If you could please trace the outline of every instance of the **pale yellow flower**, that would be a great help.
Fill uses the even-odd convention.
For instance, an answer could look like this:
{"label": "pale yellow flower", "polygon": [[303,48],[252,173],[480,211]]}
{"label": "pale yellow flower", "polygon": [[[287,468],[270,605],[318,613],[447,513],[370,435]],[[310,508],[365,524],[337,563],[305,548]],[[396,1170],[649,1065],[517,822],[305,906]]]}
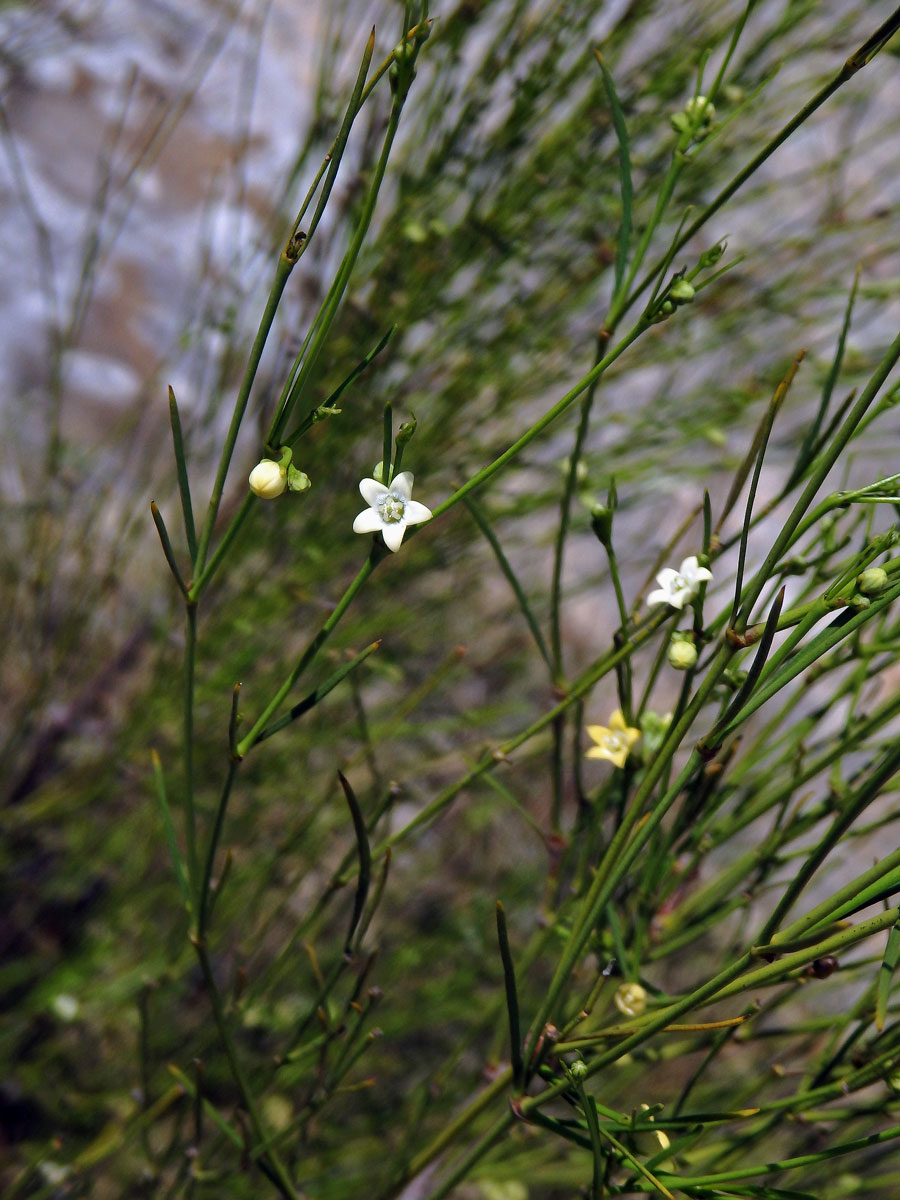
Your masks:
{"label": "pale yellow flower", "polygon": [[[664,1150],[669,1149],[671,1144],[669,1137],[663,1130],[654,1130],[660,1146]],[[644,1111],[648,1111],[650,1106],[646,1103],[642,1103],[640,1108]],[[655,1119],[652,1114],[649,1118],[651,1122]]]}
{"label": "pale yellow flower", "polygon": [[628,1017],[636,1017],[645,1011],[647,1003],[647,993],[645,988],[637,982],[627,982],[620,985],[614,994],[614,1001],[616,1006],[622,1014]]}
{"label": "pale yellow flower", "polygon": [[641,735],[639,729],[627,726],[622,713],[617,709],[609,717],[609,727],[597,726],[587,726],[587,732],[596,744],[586,751],[586,757],[604,759],[610,761],[618,768],[623,767],[633,744]]}

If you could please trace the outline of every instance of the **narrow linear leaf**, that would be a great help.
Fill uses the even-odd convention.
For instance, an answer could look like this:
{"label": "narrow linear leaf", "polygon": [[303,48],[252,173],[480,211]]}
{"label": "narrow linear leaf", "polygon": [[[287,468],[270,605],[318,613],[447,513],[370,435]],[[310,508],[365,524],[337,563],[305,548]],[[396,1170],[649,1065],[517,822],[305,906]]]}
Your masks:
{"label": "narrow linear leaf", "polygon": [[856,271],[848,299],[834,357],[823,387],[820,403],[815,417],[809,427],[797,455],[796,463],[789,477],[788,487],[792,486],[801,479],[806,467],[814,456],[814,448],[829,407],[835,386],[842,367],[855,299],[857,294],[862,268],[860,264]]}
{"label": "narrow linear leaf", "polygon": [[884,956],[880,967],[876,989],[875,1023],[880,1033],[884,1028],[892,979],[895,970],[900,959],[900,924],[896,924],[890,929]]}
{"label": "narrow linear leaf", "polygon": [[384,334],[377,344],[352,370],[348,375],[328,397],[325,402],[326,407],[333,407],[347,389],[384,350],[396,333],[398,326],[395,324]]}
{"label": "narrow linear leaf", "polygon": [[175,461],[186,537],[190,559],[194,561],[196,554],[196,534],[181,424],[174,390],[169,386],[168,392],[170,421],[172,432]]}
{"label": "narrow linear leaf", "polygon": [[503,969],[510,1033],[510,1049],[514,1088],[517,1092],[521,1090],[524,1080],[524,1067],[522,1053],[521,1031],[515,972],[508,937],[505,913],[502,904],[498,899],[496,906],[496,916],[498,940]]}
{"label": "narrow linear leaf", "polygon": [[229,750],[232,758],[236,760],[239,756],[237,748],[237,730],[240,717],[239,712],[239,697],[242,684],[239,682],[234,685],[232,693],[232,701],[229,722]]}
{"label": "narrow linear leaf", "polygon": [[463,502],[493,551],[500,569],[510,586],[540,653],[552,674],[553,662],[544,638],[524,591],[491,526],[481,507],[469,496],[464,496]]}
{"label": "narrow linear leaf", "polygon": [[[243,1140],[241,1136],[210,1101],[203,1097],[202,1104],[204,1113],[208,1116],[221,1132],[226,1137],[235,1145],[239,1147],[243,1147]],[[197,1089],[195,1083],[190,1077],[173,1064],[168,1064],[167,1069],[180,1086],[193,1100],[197,1097]]]}
{"label": "narrow linear leaf", "polygon": [[257,740],[261,742],[278,732],[313,708],[366,659],[383,644],[380,639],[372,643],[342,666],[306,697],[261,732]]}
{"label": "narrow linear leaf", "polygon": [[350,924],[345,945],[345,952],[349,954],[352,947],[353,937],[363,911],[368,893],[371,874],[371,851],[365,821],[354,792],[346,777],[339,770],[338,777],[350,810],[356,837],[359,862],[359,871]]}
{"label": "narrow linear leaf", "polygon": [[737,502],[752,468],[756,462],[758,472],[774,421],[799,367],[805,356],[805,350],[801,350],[795,358],[784,377],[778,385],[767,409],[760,421],[748,452],[736,473],[715,529],[715,534],[719,533],[725,521]]}
{"label": "narrow linear leaf", "polygon": [[151,501],[151,512],[162,546],[165,557],[175,580],[184,597],[188,595],[188,590],[178,566],[165,524],[161,514],[155,502]]}
{"label": "narrow linear leaf", "polygon": [[[623,1160],[628,1162],[651,1186],[668,1200],[674,1200],[673,1194],[658,1177],[651,1172],[648,1168],[605,1128],[600,1128],[599,1131],[610,1143]],[[667,1178],[676,1186],[681,1186],[677,1176],[667,1173]]]}

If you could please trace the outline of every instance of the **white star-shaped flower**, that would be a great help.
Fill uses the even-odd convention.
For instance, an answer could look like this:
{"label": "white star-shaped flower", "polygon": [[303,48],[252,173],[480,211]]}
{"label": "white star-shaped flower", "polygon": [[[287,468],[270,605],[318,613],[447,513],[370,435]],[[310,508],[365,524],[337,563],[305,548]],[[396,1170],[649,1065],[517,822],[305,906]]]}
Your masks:
{"label": "white star-shaped flower", "polygon": [[713,580],[712,574],[706,567],[699,567],[697,556],[689,556],[683,560],[678,571],[671,568],[665,568],[655,577],[660,587],[649,594],[646,601],[648,606],[666,604],[680,610],[695,598],[702,583]]}
{"label": "white star-shaped flower", "polygon": [[374,533],[381,532],[385,543],[391,551],[396,552],[400,548],[407,526],[421,523],[430,519],[433,514],[425,505],[411,499],[414,475],[406,470],[397,475],[388,487],[372,478],[364,478],[359,485],[360,492],[369,507],[359,514],[354,520],[353,529],[355,533]]}

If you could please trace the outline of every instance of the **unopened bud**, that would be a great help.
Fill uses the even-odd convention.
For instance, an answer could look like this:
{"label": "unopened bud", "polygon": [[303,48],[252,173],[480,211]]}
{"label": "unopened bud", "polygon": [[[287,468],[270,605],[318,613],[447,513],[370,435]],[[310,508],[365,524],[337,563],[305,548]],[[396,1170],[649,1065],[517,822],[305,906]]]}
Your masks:
{"label": "unopened bud", "polygon": [[716,265],[722,257],[726,249],[727,243],[722,241],[709,248],[700,257],[699,264],[702,269],[707,269]]}
{"label": "unopened bud", "polygon": [[398,447],[404,445],[411,440],[416,431],[417,425],[416,417],[412,416],[410,421],[402,423],[399,428],[395,439]]}
{"label": "unopened bud", "polygon": [[257,496],[264,499],[274,499],[281,495],[287,487],[287,470],[280,463],[270,459],[262,459],[252,470],[249,477],[249,485],[252,492]]}
{"label": "unopened bud", "polygon": [[659,323],[665,320],[674,313],[676,305],[671,299],[666,299],[657,307],[650,319],[652,323]]}
{"label": "unopened bud", "polygon": [[311,482],[307,474],[291,465],[287,470],[287,485],[289,490],[293,492],[302,492],[310,488]]}
{"label": "unopened bud", "polygon": [[877,595],[884,591],[888,583],[888,575],[882,567],[870,567],[862,572],[857,578],[857,586],[860,592],[867,596]]}
{"label": "unopened bud", "polygon": [[577,1060],[569,1066],[569,1073],[574,1079],[581,1080],[585,1078],[588,1072],[587,1064],[582,1060]]}
{"label": "unopened bud", "polygon": [[695,293],[695,289],[689,281],[681,277],[675,281],[670,289],[669,294],[670,298],[679,304],[688,303],[693,300]]}
{"label": "unopened bud", "polygon": [[685,671],[694,668],[698,660],[698,651],[690,635],[680,635],[676,633],[673,637],[668,649],[668,662],[674,669]]}

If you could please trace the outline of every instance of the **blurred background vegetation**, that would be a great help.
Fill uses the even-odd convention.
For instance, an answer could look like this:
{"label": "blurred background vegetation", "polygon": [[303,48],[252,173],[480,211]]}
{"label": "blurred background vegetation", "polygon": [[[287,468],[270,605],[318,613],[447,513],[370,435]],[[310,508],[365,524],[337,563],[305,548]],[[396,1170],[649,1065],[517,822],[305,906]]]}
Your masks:
{"label": "blurred background vegetation", "polygon": [[[358,1],[296,6],[287,1],[115,3],[6,3],[0,13],[2,91],[2,451],[2,742],[0,1132],[9,1163],[0,1182],[24,1195],[176,1195],[190,1106],[138,1130],[135,1122],[211,1044],[211,1027],[150,789],[149,748],[171,762],[178,745],[180,609],[149,518],[148,501],[174,505],[165,385],[179,396],[192,470],[207,485],[276,252],[335,129],[369,28],[375,22],[379,62],[395,41],[403,6]],[[383,403],[420,424],[404,465],[417,474],[416,497],[433,507],[587,371],[610,294],[619,208],[616,137],[591,48],[601,44],[629,120],[636,191],[646,204],[672,150],[669,118],[693,92],[702,55],[714,71],[743,3],[649,0],[597,4],[470,0],[438,8],[370,238],[320,376],[319,403],[395,324],[390,344],[303,447],[313,490],[295,502],[262,507],[204,613],[197,716],[200,803],[213,804],[234,682],[260,705],[358,568],[363,546],[351,532],[359,481],[380,457]],[[689,319],[654,331],[609,373],[585,453],[584,496],[602,497],[614,472],[622,504],[616,530],[623,577],[633,593],[707,488],[720,501],[773,386],[801,347],[808,352],[762,475],[761,499],[774,495],[826,374],[857,263],[863,274],[846,367],[847,389],[863,377],[898,326],[900,79],[892,46],[778,152],[697,243],[701,249],[724,237],[741,263],[695,302]],[[224,837],[234,859],[216,920],[233,935],[219,953],[223,987],[245,972],[242,1045],[266,1061],[317,996],[316,968],[338,958],[351,898],[343,894],[309,926],[304,917],[354,842],[335,774],[340,767],[370,807],[389,789],[399,826],[488,747],[550,707],[554,695],[490,550],[461,505],[386,564],[336,635],[318,676],[378,637],[383,643],[358,674],[246,767]],[[398,851],[371,937],[380,949],[366,983],[380,989],[375,1040],[351,1077],[359,1087],[309,1114],[303,1186],[315,1197],[368,1196],[373,1170],[417,1128],[436,1130],[508,1052],[491,1019],[503,992],[492,913],[501,895],[517,938],[540,924],[552,855],[546,741],[536,739],[502,776],[526,816],[487,786],[473,787],[441,821]],[[705,203],[891,11],[891,4],[786,0],[755,5],[719,105],[720,132],[684,178],[672,214]],[[372,104],[354,133],[325,231],[293,277],[262,372],[225,507],[236,506],[288,367],[355,214],[385,111]],[[571,412],[479,497],[541,620],[546,618],[555,520],[577,414]],[[615,620],[606,566],[584,505],[575,506],[565,573],[564,654],[573,674],[599,654]],[[582,1165],[537,1155],[528,1167],[529,1196],[569,1196],[584,1180]],[[847,477],[886,474],[896,464],[897,438],[860,442]],[[275,1127],[304,1105],[286,1084],[265,1099]],[[231,1083],[215,1059],[205,1077],[206,1095],[227,1108]],[[259,1177],[233,1175],[225,1195],[258,1195]],[[591,702],[600,720],[616,705],[611,685]],[[76,1161],[83,1171],[61,1183],[51,1168]],[[497,1198],[484,1181],[470,1194]]]}

